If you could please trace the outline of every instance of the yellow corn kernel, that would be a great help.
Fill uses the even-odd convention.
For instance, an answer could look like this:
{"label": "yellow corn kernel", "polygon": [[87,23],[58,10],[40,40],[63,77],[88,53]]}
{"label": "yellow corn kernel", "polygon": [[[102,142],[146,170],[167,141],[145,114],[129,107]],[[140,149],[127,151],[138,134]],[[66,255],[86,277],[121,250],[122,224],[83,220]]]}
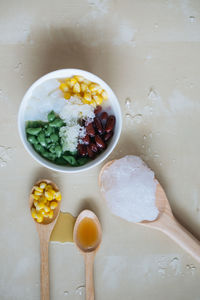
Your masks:
{"label": "yellow corn kernel", "polygon": [[104,89],[103,92],[101,94],[104,100],[107,100],[108,99],[108,95],[106,91]]}
{"label": "yellow corn kernel", "polygon": [[32,194],[34,200],[37,200],[41,197],[39,195]]}
{"label": "yellow corn kernel", "polygon": [[78,82],[82,82],[84,79],[84,77],[80,75],[75,75],[74,77]]}
{"label": "yellow corn kernel", "polygon": [[64,92],[64,97],[66,100],[70,99],[72,95],[71,92],[66,92],[65,94]]}
{"label": "yellow corn kernel", "polygon": [[52,185],[48,184],[47,184],[45,188],[45,191],[49,191],[48,190],[52,189]]}
{"label": "yellow corn kernel", "polygon": [[95,101],[95,100],[93,100],[90,102],[90,106],[91,104],[95,109],[97,105]]}
{"label": "yellow corn kernel", "polygon": [[58,202],[54,201],[53,200],[50,204],[50,208],[53,210],[58,206]]}
{"label": "yellow corn kernel", "polygon": [[47,205],[45,205],[44,210],[47,214],[50,210],[50,207]]}
{"label": "yellow corn kernel", "polygon": [[46,189],[44,188],[48,185],[44,182],[41,182],[39,187],[42,189]]}
{"label": "yellow corn kernel", "polygon": [[55,197],[55,198],[57,201],[61,201],[61,199],[62,197],[60,192],[56,192]]}
{"label": "yellow corn kernel", "polygon": [[97,93],[101,94],[104,90],[100,87],[102,86],[99,86],[97,90]]}
{"label": "yellow corn kernel", "polygon": [[46,191],[45,194],[46,199],[50,201],[53,200],[54,196],[50,191]]}
{"label": "yellow corn kernel", "polygon": [[84,99],[81,99],[83,104],[89,104],[90,106],[91,102],[92,101],[88,101],[83,98]]}
{"label": "yellow corn kernel", "polygon": [[38,203],[38,200],[34,200],[33,202],[35,207],[37,207]]}
{"label": "yellow corn kernel", "polygon": [[91,101],[92,99],[91,94],[86,92],[84,94],[84,99],[87,101]]}
{"label": "yellow corn kernel", "polygon": [[43,192],[40,192],[36,190],[34,191],[34,195],[41,196]]}
{"label": "yellow corn kernel", "polygon": [[34,190],[39,192],[42,193],[43,191],[43,189],[38,186],[34,186]]}
{"label": "yellow corn kernel", "polygon": [[77,82],[76,82],[73,87],[73,92],[76,93],[80,93],[81,89],[80,88],[80,84]]}
{"label": "yellow corn kernel", "polygon": [[77,81],[76,79],[72,77],[73,78],[67,78],[66,81],[67,85],[71,88],[74,86]]}
{"label": "yellow corn kernel", "polygon": [[50,210],[49,214],[48,212],[48,216],[51,220],[53,217],[53,210]]}
{"label": "yellow corn kernel", "polygon": [[68,92],[69,90],[69,86],[68,88],[67,84],[63,83],[61,83],[59,87],[61,91],[62,90],[64,92]]}
{"label": "yellow corn kernel", "polygon": [[36,209],[33,207],[32,206],[31,213],[32,217],[35,219],[37,216]]}
{"label": "yellow corn kernel", "polygon": [[40,212],[36,214],[37,222],[40,223],[43,221],[43,216]]}
{"label": "yellow corn kernel", "polygon": [[100,86],[99,85],[95,83],[91,83],[89,86],[89,90],[92,92],[96,92],[99,88]]}
{"label": "yellow corn kernel", "polygon": [[45,210],[43,209],[41,209],[40,212],[44,217],[46,214]]}
{"label": "yellow corn kernel", "polygon": [[54,196],[56,192],[53,188],[50,190],[48,191],[51,192]]}
{"label": "yellow corn kernel", "polygon": [[101,105],[102,101],[103,103],[103,98],[99,95],[95,95],[97,96],[93,96],[93,98],[95,101],[97,105]]}
{"label": "yellow corn kernel", "polygon": [[81,86],[81,91],[84,92],[86,92],[88,88],[88,87],[85,83],[81,83],[80,88]]}
{"label": "yellow corn kernel", "polygon": [[84,79],[83,82],[84,83],[87,85],[90,85],[91,83],[92,82],[86,79]]}
{"label": "yellow corn kernel", "polygon": [[39,210],[40,210],[44,209],[45,205],[44,203],[40,202],[39,201],[36,207],[37,212]]}

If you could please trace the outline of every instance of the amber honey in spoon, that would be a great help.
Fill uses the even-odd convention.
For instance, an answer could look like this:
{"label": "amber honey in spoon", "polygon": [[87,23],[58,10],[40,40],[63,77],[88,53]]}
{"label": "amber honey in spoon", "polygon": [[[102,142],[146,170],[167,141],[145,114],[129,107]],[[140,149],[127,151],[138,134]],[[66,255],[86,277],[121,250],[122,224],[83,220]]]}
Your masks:
{"label": "amber honey in spoon", "polygon": [[[55,224],[59,214],[60,210],[60,201],[58,201],[57,207],[53,210],[53,214],[52,218],[46,217],[45,217],[41,223],[38,223],[34,218],[34,220],[39,237],[40,241],[40,274],[41,277],[40,284],[41,300],[49,300],[50,295],[49,294],[49,277],[48,256],[48,247],[50,236]],[[33,195],[35,188],[35,187],[39,187],[41,183],[52,186],[52,187],[55,192],[59,192],[59,190],[55,183],[51,181],[46,179],[43,179],[37,182],[36,182],[30,193],[29,202],[30,209],[31,211],[34,206],[34,199]]]}
{"label": "amber honey in spoon", "polygon": [[101,226],[99,221],[96,215],[92,211],[88,210],[84,210],[78,215],[74,228],[73,237],[74,241],[81,252],[84,256],[85,263],[86,285],[86,300],[94,300],[94,292],[93,271],[93,267],[95,254],[98,249],[101,242],[102,234]]}
{"label": "amber honey in spoon", "polygon": [[[176,220],[172,212],[169,202],[163,189],[159,182],[155,178],[156,182],[156,188],[155,203],[157,208],[159,212],[158,216],[155,220],[151,221],[143,221],[136,224],[138,224],[156,229],[161,231],[167,235],[192,256],[200,263],[200,242],[189,232]],[[102,176],[103,172],[109,168],[115,160],[109,162],[104,165],[100,172],[99,179],[99,183],[101,189],[102,186]],[[106,194],[103,194],[104,199]]]}

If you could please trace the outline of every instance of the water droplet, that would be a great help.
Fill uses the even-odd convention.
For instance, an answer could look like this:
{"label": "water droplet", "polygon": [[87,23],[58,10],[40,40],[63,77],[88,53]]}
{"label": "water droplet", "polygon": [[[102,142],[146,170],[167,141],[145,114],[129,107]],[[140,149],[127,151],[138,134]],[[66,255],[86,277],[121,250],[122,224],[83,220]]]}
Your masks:
{"label": "water droplet", "polygon": [[155,29],[158,29],[159,26],[158,23],[155,23],[154,26]]}
{"label": "water droplet", "polygon": [[190,264],[186,265],[186,269],[190,272],[191,272],[191,273],[193,276],[196,270],[196,267],[192,264],[188,265]]}
{"label": "water droplet", "polygon": [[133,116],[134,121],[139,124],[140,122],[141,124],[142,119],[142,115],[140,114],[136,114],[138,115]]}
{"label": "water droplet", "polygon": [[162,166],[162,162],[160,162],[159,165]]}
{"label": "water droplet", "polygon": [[134,117],[130,114],[128,113],[124,116],[128,119],[132,119]]}
{"label": "water droplet", "polygon": [[131,99],[130,98],[126,98],[125,101],[125,105],[127,109],[130,109],[131,103]]}
{"label": "water droplet", "polygon": [[152,139],[152,132],[149,133],[149,138]]}
{"label": "water droplet", "polygon": [[145,134],[143,137],[144,140],[147,140],[145,139],[147,138]]}
{"label": "water droplet", "polygon": [[195,18],[194,16],[190,16],[189,18],[189,22],[192,23],[194,23],[196,19]]}
{"label": "water droplet", "polygon": [[69,293],[68,291],[64,291],[64,295],[66,296],[70,294]]}
{"label": "water droplet", "polygon": [[166,271],[166,269],[164,268],[160,268],[159,267],[158,272],[161,276],[161,277],[165,277]]}
{"label": "water droplet", "polygon": [[81,296],[85,294],[85,286],[83,285],[84,286],[80,286],[76,288],[75,294]]}
{"label": "water droplet", "polygon": [[154,154],[153,157],[157,159],[158,157],[159,159],[159,154]]}
{"label": "water droplet", "polygon": [[175,163],[177,161],[174,159],[173,158],[172,163]]}
{"label": "water droplet", "polygon": [[152,87],[149,89],[148,97],[151,101],[156,102],[154,101],[159,100],[160,97],[157,91]]}
{"label": "water droplet", "polygon": [[8,161],[11,160],[13,152],[14,152],[14,149],[10,148],[12,147],[0,146],[0,167],[4,167],[6,166]]}
{"label": "water droplet", "polygon": [[14,68],[15,71],[18,72],[19,72],[22,66],[22,63],[20,61]]}
{"label": "water droplet", "polygon": [[142,114],[140,114],[132,115],[128,113],[124,115],[126,116],[125,117],[130,120],[136,122],[137,124],[141,123],[143,115],[142,117]]}
{"label": "water droplet", "polygon": [[0,167],[4,167],[7,166],[7,162],[2,160],[0,160]]}
{"label": "water droplet", "polygon": [[145,147],[143,144],[142,146],[143,150]]}

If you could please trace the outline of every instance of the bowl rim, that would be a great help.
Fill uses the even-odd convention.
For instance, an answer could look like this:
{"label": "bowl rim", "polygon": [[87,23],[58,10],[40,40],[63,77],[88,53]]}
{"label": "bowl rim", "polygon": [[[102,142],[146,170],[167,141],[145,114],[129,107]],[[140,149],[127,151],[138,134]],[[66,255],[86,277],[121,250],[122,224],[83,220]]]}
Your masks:
{"label": "bowl rim", "polygon": [[[64,69],[59,69],[48,73],[44,75],[35,81],[27,90],[23,97],[19,107],[18,114],[18,130],[21,141],[26,150],[31,156],[35,160],[41,165],[45,167],[54,171],[65,173],[76,173],[88,170],[98,165],[104,161],[111,153],[114,149],[117,144],[121,134],[122,126],[122,114],[120,105],[117,97],[113,91],[108,84],[96,75],[90,72],[84,70],[73,68],[68,68]],[[92,161],[82,166],[76,167],[57,165],[47,160],[38,154],[32,147],[28,142],[25,137],[25,128],[23,125],[23,121],[24,113],[28,99],[30,99],[32,92],[36,87],[44,82],[49,79],[53,79],[69,77],[74,75],[81,75],[94,81],[105,87],[107,91],[112,94],[115,105],[115,109],[117,112],[117,116],[115,115],[117,122],[117,129],[114,133],[113,137],[108,147],[105,151]],[[64,73],[70,73],[73,75],[68,75]],[[113,104],[110,105],[113,106]]]}

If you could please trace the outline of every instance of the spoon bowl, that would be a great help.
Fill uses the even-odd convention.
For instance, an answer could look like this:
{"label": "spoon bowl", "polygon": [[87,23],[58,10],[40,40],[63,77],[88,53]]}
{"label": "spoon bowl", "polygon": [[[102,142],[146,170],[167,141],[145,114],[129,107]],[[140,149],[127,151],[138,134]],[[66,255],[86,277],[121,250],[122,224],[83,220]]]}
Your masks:
{"label": "spoon bowl", "polygon": [[[157,208],[159,212],[158,216],[155,220],[151,221],[147,221],[145,220],[141,222],[137,223],[144,226],[156,229],[161,231],[167,235],[192,256],[200,263],[200,242],[188,231],[176,220],[172,212],[169,202],[165,193],[162,187],[159,182],[155,179],[156,183],[157,183],[156,187],[155,202]],[[100,172],[99,179],[99,186],[102,187],[101,177],[103,173],[115,160],[112,160],[104,165]]]}
{"label": "spoon bowl", "polygon": [[[60,210],[60,202],[58,202],[58,206],[54,209],[54,214],[52,219],[46,218],[43,223],[38,223],[36,220],[32,218],[34,220],[39,237],[40,241],[40,275],[41,279],[40,282],[40,286],[41,300],[49,300],[50,296],[49,289],[49,276],[48,255],[48,246],[50,238],[51,233],[54,227],[58,217]],[[42,179],[42,180],[37,181],[34,186],[38,186],[41,182],[46,182],[44,183],[49,184],[52,186],[54,190],[59,191],[59,190],[55,183],[51,181],[46,179]],[[30,194],[29,201],[29,203],[30,211],[33,206],[33,199],[34,201],[32,194],[34,187],[33,187]]]}
{"label": "spoon bowl", "polygon": [[[94,300],[94,291],[93,272],[94,258],[96,253],[99,248],[101,242],[102,236],[102,231],[100,223],[97,217],[92,211],[88,210],[85,210],[81,212],[77,218],[74,228],[73,234],[73,238],[76,245],[81,252],[84,256],[85,264],[86,288],[86,300]],[[92,245],[91,247],[85,247],[80,241],[78,237],[79,236],[78,232],[80,229],[79,227],[84,220],[88,219],[93,221],[97,231],[97,236],[96,240]]]}

